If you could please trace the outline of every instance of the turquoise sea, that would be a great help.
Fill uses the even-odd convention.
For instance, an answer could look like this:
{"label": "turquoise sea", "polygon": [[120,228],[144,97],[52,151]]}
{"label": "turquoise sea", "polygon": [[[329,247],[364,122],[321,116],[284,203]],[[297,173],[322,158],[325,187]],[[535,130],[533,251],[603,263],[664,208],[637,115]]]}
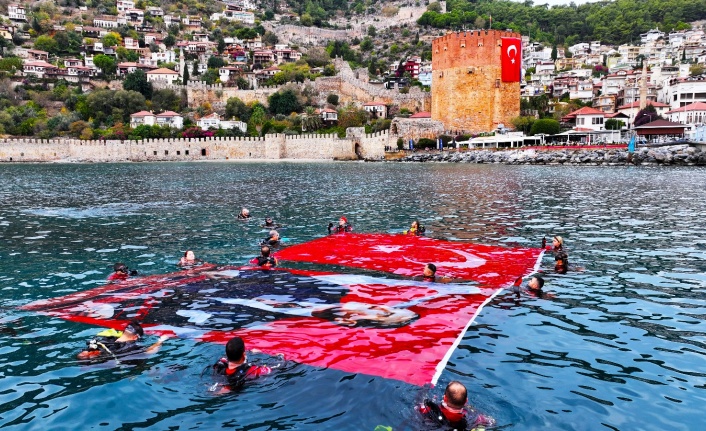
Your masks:
{"label": "turquoise sea", "polygon": [[[460,380],[468,386],[470,405],[497,420],[499,430],[694,430],[703,428],[706,393],[706,186],[706,168],[516,166],[484,165],[365,163],[137,163],[133,164],[44,164],[0,165],[0,426],[9,430],[201,430],[218,429],[261,430],[371,430],[382,424],[397,431],[422,429],[413,405],[424,397],[440,396],[449,380]],[[191,249],[208,262],[239,265],[256,255],[259,241],[267,234],[257,223],[237,223],[234,216],[245,205],[257,220],[270,216],[287,227],[281,232],[287,243],[296,244],[324,235],[327,223],[345,214],[359,232],[398,232],[419,218],[431,237],[506,246],[539,246],[542,237],[564,236],[573,268],[567,275],[553,274],[551,258],[545,256],[546,284],[543,298],[503,292],[485,307],[451,358],[436,388],[420,387],[368,375],[319,368],[290,362],[237,393],[215,396],[201,372],[223,354],[223,346],[179,338],[167,340],[159,354],[131,364],[80,365],[74,357],[99,328],[18,310],[22,304],[101,286],[118,260],[146,275],[170,272],[185,249]],[[275,359],[256,353],[250,358],[267,363]]]}

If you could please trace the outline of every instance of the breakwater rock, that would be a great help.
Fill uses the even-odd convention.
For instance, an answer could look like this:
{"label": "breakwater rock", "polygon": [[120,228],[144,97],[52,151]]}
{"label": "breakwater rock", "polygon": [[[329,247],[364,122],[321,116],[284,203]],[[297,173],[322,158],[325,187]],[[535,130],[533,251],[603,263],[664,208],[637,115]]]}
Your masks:
{"label": "breakwater rock", "polygon": [[579,165],[624,165],[629,163],[636,165],[706,165],[706,150],[703,151],[697,147],[692,147],[685,145],[637,149],[630,160],[627,149],[608,149],[604,148],[586,149],[544,149],[480,150],[433,152],[416,152],[396,160],[402,162],[439,162],[493,164],[527,165],[554,165],[558,164]]}

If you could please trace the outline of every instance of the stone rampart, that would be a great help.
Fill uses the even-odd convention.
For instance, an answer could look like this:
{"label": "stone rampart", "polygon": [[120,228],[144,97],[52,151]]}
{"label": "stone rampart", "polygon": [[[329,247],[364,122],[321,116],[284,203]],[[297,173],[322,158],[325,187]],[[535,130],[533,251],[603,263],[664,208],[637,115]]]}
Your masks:
{"label": "stone rampart", "polygon": [[50,140],[32,139],[0,139],[0,162],[101,162],[148,161],[244,160],[309,159],[334,160],[357,159],[356,148],[364,149],[358,153],[379,159],[384,152],[388,137],[386,132],[373,135],[364,135],[359,138],[339,138],[335,135],[297,135],[271,134],[264,137],[152,139],[136,141],[57,139]]}

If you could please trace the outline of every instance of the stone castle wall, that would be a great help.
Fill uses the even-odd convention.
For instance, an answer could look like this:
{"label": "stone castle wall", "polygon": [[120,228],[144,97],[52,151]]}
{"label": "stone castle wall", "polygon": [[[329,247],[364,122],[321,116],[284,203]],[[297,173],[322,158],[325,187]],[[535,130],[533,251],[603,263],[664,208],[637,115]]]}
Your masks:
{"label": "stone castle wall", "polygon": [[384,149],[390,138],[387,132],[372,134],[364,134],[341,139],[334,135],[301,135],[287,136],[279,133],[257,138],[213,138],[149,139],[138,141],[98,140],[54,139],[50,140],[32,139],[0,139],[0,162],[111,162],[134,161],[185,161],[208,160],[257,160],[302,159],[339,160],[358,159],[359,154],[369,159],[381,159],[384,155]]}
{"label": "stone castle wall", "polygon": [[[336,77],[320,77],[315,80],[297,84],[302,89],[308,85],[318,92],[318,104],[323,107],[329,94],[339,94],[339,104],[353,103],[359,105],[369,102],[379,102],[408,109],[413,112],[431,110],[431,94],[423,91],[417,87],[412,87],[407,95],[392,89],[385,89],[383,85],[376,85],[368,83],[367,79],[358,79],[359,73],[354,72],[345,61],[336,58],[335,66],[339,73]],[[171,85],[164,83],[155,83],[155,88],[170,89],[179,94],[186,91],[189,108],[195,108],[205,103],[209,103],[214,107],[224,107],[229,98],[236,97],[247,103],[255,101],[267,105],[269,96],[281,90],[284,86],[261,87],[253,90],[242,90],[235,87],[226,87],[221,84],[209,85],[198,82],[189,82],[188,85]]]}
{"label": "stone castle wall", "polygon": [[516,82],[511,83],[501,82],[501,37],[521,37],[518,33],[493,30],[475,30],[471,31],[451,33],[432,41],[432,102],[431,107],[432,119],[443,122],[447,130],[457,130],[475,133],[494,130],[501,124],[509,124],[512,118],[519,116],[520,84]]}

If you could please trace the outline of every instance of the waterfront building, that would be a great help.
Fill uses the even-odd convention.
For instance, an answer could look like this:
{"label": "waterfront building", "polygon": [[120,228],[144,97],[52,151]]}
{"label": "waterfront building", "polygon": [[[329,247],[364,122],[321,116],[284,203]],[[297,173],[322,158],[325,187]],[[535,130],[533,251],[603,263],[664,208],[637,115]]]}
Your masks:
{"label": "waterfront building", "polygon": [[706,102],[696,102],[691,104],[666,112],[665,116],[671,121],[691,126],[696,126],[706,124]]}

